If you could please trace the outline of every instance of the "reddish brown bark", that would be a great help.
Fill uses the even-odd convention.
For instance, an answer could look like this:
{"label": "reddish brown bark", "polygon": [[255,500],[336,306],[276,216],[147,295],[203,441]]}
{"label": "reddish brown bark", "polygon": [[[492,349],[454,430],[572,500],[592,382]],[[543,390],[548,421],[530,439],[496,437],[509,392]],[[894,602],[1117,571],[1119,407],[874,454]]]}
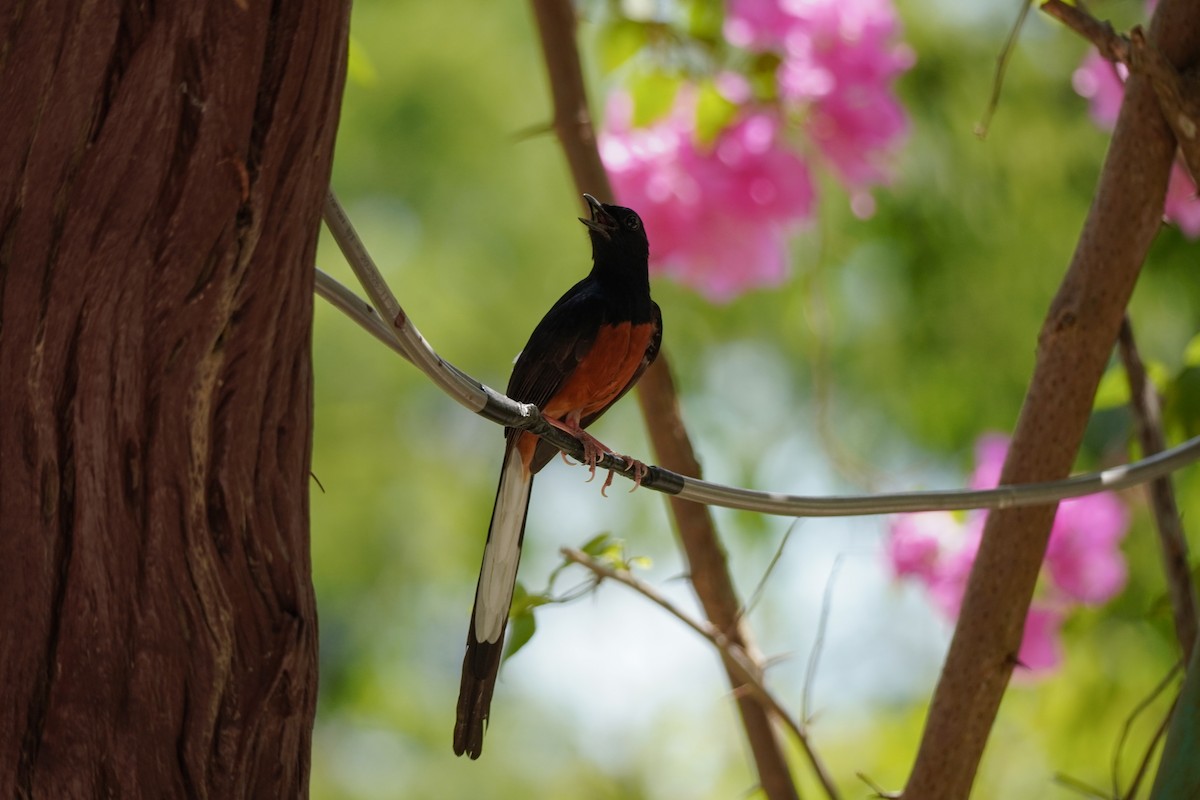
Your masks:
{"label": "reddish brown bark", "polygon": [[308,550],[308,475],[311,439],[310,325],[314,250],[343,84],[347,19],[344,3],[12,3],[0,13],[0,102],[6,124],[0,142],[0,701],[0,797],[295,797],[306,793],[316,687],[316,619]]}

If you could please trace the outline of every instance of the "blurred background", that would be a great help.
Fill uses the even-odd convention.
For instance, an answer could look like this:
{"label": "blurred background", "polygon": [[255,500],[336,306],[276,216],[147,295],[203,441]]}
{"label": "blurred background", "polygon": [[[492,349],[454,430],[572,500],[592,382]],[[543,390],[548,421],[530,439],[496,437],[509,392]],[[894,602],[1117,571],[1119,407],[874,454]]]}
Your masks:
{"label": "blurred background", "polygon": [[[972,133],[988,103],[994,67],[1019,3],[898,0],[897,11],[916,62],[896,86],[912,125],[889,187],[874,190],[875,214],[861,220],[837,182],[820,173],[817,217],[790,244],[790,277],[781,285],[716,303],[665,278],[653,282],[685,419],[709,480],[810,495],[965,486],[981,434],[1012,430],[1030,373],[1040,322],[1070,258],[1109,138],[1092,122],[1070,79],[1087,51],[1083,42],[1033,12],[1020,38],[987,139]],[[318,299],[314,338],[316,393],[312,545],[321,634],[321,688],[312,767],[313,798],[740,798],[756,796],[753,770],[719,661],[703,641],[630,590],[608,584],[574,602],[540,608],[532,641],[502,667],[483,755],[477,763],[454,757],[450,745],[463,645],[503,447],[500,429],[451,402],[412,368]],[[410,317],[445,358],[498,390],[537,319],[591,266],[580,203],[554,136],[537,132],[551,119],[548,85],[527,4],[356,0],[352,52],[332,183]],[[811,722],[812,739],[848,798],[870,794],[856,772],[887,788],[900,788],[908,774],[951,629],[919,585],[897,581],[884,555],[885,518],[792,521],[717,509],[715,513],[743,599],[752,596],[786,536],[786,545],[749,616],[780,699]],[[992,735],[975,797],[1078,797],[1054,778],[1062,774],[1109,792],[1115,769],[1127,784],[1170,702],[1162,698],[1136,719],[1118,758],[1122,725],[1178,659],[1155,539],[1140,492],[1130,492],[1133,527],[1124,542],[1130,580],[1112,603],[1072,614],[1064,629],[1064,662],[1051,673],[1013,682]],[[526,589],[540,592],[560,560],[557,551],[608,531],[651,562],[640,576],[696,614],[662,495],[615,485],[605,500],[583,470],[556,460],[535,482],[520,577]],[[1143,353],[1168,392],[1172,443],[1191,433],[1196,380],[1186,352],[1200,316],[1194,246],[1175,228],[1163,227],[1130,309]],[[1098,410],[1077,468],[1084,470],[1133,458],[1128,413],[1115,406]],[[595,110],[621,75],[601,73],[596,49],[620,4],[588,3],[580,32]],[[652,462],[637,404],[627,399],[594,427],[598,438]],[[323,236],[317,264],[351,286],[355,283],[331,240]],[[1185,521],[1197,515],[1196,473],[1189,469],[1176,480]],[[1140,6],[1109,2],[1091,10],[1125,26],[1140,19]],[[555,582],[560,593],[587,582],[583,572],[567,570]],[[822,613],[828,622],[815,667],[809,665]],[[810,786],[799,752],[789,745],[803,788]]]}

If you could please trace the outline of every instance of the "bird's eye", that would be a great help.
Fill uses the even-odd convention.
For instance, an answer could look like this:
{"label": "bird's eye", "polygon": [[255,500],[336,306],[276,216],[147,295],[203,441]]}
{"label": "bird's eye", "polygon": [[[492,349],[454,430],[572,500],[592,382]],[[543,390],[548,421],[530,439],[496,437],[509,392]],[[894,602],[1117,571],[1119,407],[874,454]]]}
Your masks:
{"label": "bird's eye", "polygon": [[635,215],[631,215],[624,220],[624,223],[627,228],[632,231],[637,231],[641,226],[641,220]]}

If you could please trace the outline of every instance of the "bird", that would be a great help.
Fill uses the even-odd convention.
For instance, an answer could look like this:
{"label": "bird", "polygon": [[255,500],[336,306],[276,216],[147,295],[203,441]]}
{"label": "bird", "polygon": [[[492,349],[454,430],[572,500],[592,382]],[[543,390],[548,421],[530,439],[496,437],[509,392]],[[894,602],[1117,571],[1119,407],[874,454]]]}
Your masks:
{"label": "bird", "polygon": [[[589,274],[568,290],[550,309],[535,328],[515,362],[506,393],[513,400],[536,405],[547,422],[579,438],[584,446],[584,462],[594,478],[596,461],[605,453],[616,454],[584,430],[633,387],[658,354],[662,337],[662,313],[650,294],[648,269],[649,245],[643,222],[633,209],[602,203],[588,193],[583,195],[591,216],[578,219],[588,228],[593,264]],[[479,758],[500,662],[517,572],[533,478],[559,451],[525,429],[506,428],[504,457],[477,586],[464,657],[453,742],[455,754]],[[640,462],[621,456],[634,470],[638,483],[647,470]]]}

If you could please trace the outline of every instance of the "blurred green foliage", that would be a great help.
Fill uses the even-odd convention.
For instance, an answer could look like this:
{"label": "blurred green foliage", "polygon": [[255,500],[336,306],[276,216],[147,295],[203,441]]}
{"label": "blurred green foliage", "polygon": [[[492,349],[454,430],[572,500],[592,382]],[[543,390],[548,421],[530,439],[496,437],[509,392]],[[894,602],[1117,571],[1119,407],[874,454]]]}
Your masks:
{"label": "blurred green foliage", "polygon": [[[795,239],[793,280],[718,307],[669,282],[654,283],[686,417],[710,477],[765,488],[822,492],[961,484],[978,434],[1012,428],[1031,368],[1040,322],[1072,253],[1107,143],[1069,84],[1084,45],[1033,14],[1011,63],[999,108],[985,142],[971,134],[990,92],[994,60],[1017,6],[997,3],[966,9],[926,0],[898,5],[918,63],[900,84],[914,127],[890,190],[877,192],[877,214],[859,221],[834,183],[826,178],[819,224]],[[623,646],[661,613],[613,586],[572,605],[538,607],[539,632],[502,672],[484,755],[476,764],[453,758],[450,737],[464,636],[501,453],[500,431],[439,395],[418,373],[318,300],[315,331],[316,409],[312,549],[321,625],[321,692],[311,785],[314,798],[674,798],[747,796],[754,780],[716,659],[684,631],[661,652]],[[548,92],[530,12],[519,3],[444,4],[358,0],[333,183],[408,313],[444,356],[493,387],[504,387],[509,366],[538,318],[589,266],[578,201],[553,137],[537,133],[549,122]],[[810,521],[801,523],[751,616],[765,652],[795,655],[770,673],[784,699],[797,709],[829,558],[841,552],[861,568],[839,578],[823,669],[815,683],[814,740],[849,797],[866,794],[856,770],[889,788],[903,784],[915,749],[947,629],[878,565],[880,520]],[[1067,626],[1067,664],[1059,675],[1008,692],[978,783],[981,798],[1073,796],[1051,782],[1058,771],[1107,788],[1114,747],[1126,718],[1177,658],[1154,537],[1138,492],[1125,496],[1139,511],[1129,540],[1130,586],[1112,605],[1074,617]],[[543,587],[558,561],[554,548],[610,531],[655,564],[644,576],[688,602],[662,499],[647,491],[600,500],[576,470],[552,463],[535,487],[522,574],[525,586]],[[1145,268],[1131,310],[1143,353],[1165,384],[1172,437],[1195,434],[1200,387],[1193,341],[1200,309],[1194,244],[1165,229]],[[650,29],[644,18],[619,22],[614,2],[581,29],[598,110],[605,80],[621,80]],[[790,522],[717,512],[743,596],[750,595]],[[648,454],[635,402],[626,401],[597,426],[598,436],[627,453]],[[1128,420],[1090,434],[1081,469],[1128,458]],[[1135,722],[1118,764],[1127,782],[1166,706],[1161,701]],[[886,687],[838,693],[839,682],[872,667],[891,675]],[[713,36],[718,4],[691,3],[685,17],[700,36]],[[1176,480],[1185,522],[1198,516],[1194,469]],[[354,285],[327,237],[318,263]],[[644,695],[652,697],[598,723],[590,716]],[[599,678],[572,665],[607,659]],[[642,674],[659,677],[645,695],[635,694]],[[1119,398],[1119,373],[1105,384]]]}

